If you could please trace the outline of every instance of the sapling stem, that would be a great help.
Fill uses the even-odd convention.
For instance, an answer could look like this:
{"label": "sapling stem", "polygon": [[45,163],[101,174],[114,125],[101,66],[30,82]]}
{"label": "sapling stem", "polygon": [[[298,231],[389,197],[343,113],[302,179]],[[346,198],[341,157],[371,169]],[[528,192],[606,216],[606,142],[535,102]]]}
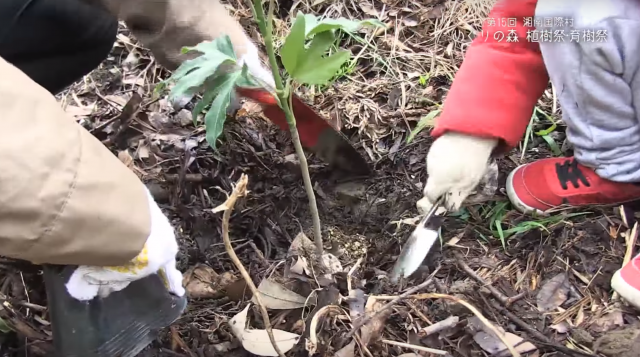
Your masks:
{"label": "sapling stem", "polygon": [[[302,172],[303,179],[305,190],[307,194],[313,222],[314,238],[319,259],[322,261],[323,246],[323,242],[321,234],[321,224],[314,191],[310,176],[307,160],[301,144],[294,116],[289,101],[291,94],[285,87],[278,69],[273,42],[272,27],[271,20],[267,25],[265,13],[260,0],[253,0],[252,9],[254,15],[257,21],[264,40],[267,53],[276,88],[276,92],[280,106],[283,110],[289,127],[292,139]],[[274,0],[270,0],[269,11],[269,19],[272,19],[274,6]]]}

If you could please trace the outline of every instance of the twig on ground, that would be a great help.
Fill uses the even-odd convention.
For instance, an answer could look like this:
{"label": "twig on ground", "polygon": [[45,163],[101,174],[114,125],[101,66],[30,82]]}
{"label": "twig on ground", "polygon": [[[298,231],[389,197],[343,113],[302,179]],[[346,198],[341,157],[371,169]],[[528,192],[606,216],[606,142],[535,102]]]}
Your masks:
{"label": "twig on ground", "polygon": [[355,336],[354,334],[354,338],[358,344],[368,357],[373,357],[373,355],[368,348],[362,341],[360,337],[356,334]]}
{"label": "twig on ground", "polygon": [[394,112],[382,114],[379,116],[383,119],[398,118],[407,117],[416,117],[428,114],[433,110],[421,109],[410,109],[400,110],[400,109]]}
{"label": "twig on ground", "polygon": [[238,269],[255,297],[261,311],[265,328],[276,353],[281,357],[286,357],[279,348],[273,334],[271,323],[265,306],[261,299],[261,295],[251,278],[249,274],[235,253],[229,235],[229,225],[230,217],[238,197],[245,195],[248,181],[248,175],[242,174],[231,194],[221,206],[225,207],[222,221],[223,241],[227,252],[234,264]]}
{"label": "twig on ground", "polygon": [[459,321],[459,316],[451,316],[447,318],[429,326],[422,329],[422,332],[427,336],[437,333],[444,330],[455,326]]}
{"label": "twig on ground", "polygon": [[405,343],[388,340],[383,339],[381,342],[386,344],[393,345],[405,348],[417,350],[421,351],[438,355],[450,355],[447,351],[436,349]]}
{"label": "twig on ground", "polygon": [[269,267],[270,265],[269,263],[264,256],[264,254],[258,248],[253,241],[249,241],[249,244],[252,249],[255,253],[259,262],[264,266],[262,267]]}
{"label": "twig on ground", "polygon": [[362,258],[359,258],[354,265],[349,271],[347,275],[347,286],[349,293],[352,289],[352,285],[351,278],[353,274],[354,274],[356,270],[360,265],[362,261]]}
{"label": "twig on ground", "polygon": [[[445,299],[453,301],[464,306],[472,312],[502,343],[506,346],[513,357],[521,357],[521,354],[508,342],[503,334],[478,310],[473,305],[462,299],[450,295],[437,293],[424,293],[426,294],[411,295],[406,298],[419,300],[430,299]],[[375,298],[379,300],[388,299],[393,297],[388,297],[376,296]]]}
{"label": "twig on ground", "polygon": [[323,315],[332,311],[333,310],[346,316],[348,315],[340,306],[334,305],[328,305],[321,308],[313,317],[310,326],[309,344],[307,347],[309,354],[310,355],[314,354],[317,348],[318,343],[317,330],[317,326],[320,319]]}
{"label": "twig on ground", "polygon": [[532,342],[546,345],[566,354],[583,357],[583,356],[590,357],[596,357],[596,355],[576,350],[574,350],[554,342],[549,338],[511,312],[505,307],[494,301],[486,300],[494,309],[496,309],[511,321],[536,339],[531,341]]}
{"label": "twig on ground", "polygon": [[355,333],[363,326],[370,321],[395,305],[402,300],[410,296],[420,290],[427,287],[432,284],[433,280],[433,275],[439,270],[436,270],[431,277],[424,282],[417,286],[396,297],[376,311],[376,313],[369,315],[363,317],[354,323],[352,330],[346,335],[347,338],[351,337]]}
{"label": "twig on ground", "polygon": [[464,272],[470,277],[479,283],[484,287],[498,300],[505,306],[510,306],[514,302],[522,297],[522,294],[511,298],[506,296],[497,289],[485,281],[472,270],[464,261],[464,257],[458,252],[454,252],[457,263]]}
{"label": "twig on ground", "polygon": [[172,342],[172,346],[173,344],[178,345],[174,347],[179,347],[186,352],[191,357],[197,357],[195,353],[191,350],[180,336],[175,326],[171,326],[170,329]]}
{"label": "twig on ground", "polygon": [[422,311],[416,307],[414,303],[410,301],[407,301],[406,303],[413,312],[423,321],[429,325],[429,326],[434,324],[430,319],[426,317]]}
{"label": "twig on ground", "polygon": [[561,345],[555,343],[550,339],[536,329],[532,327],[528,324],[509,311],[508,308],[512,303],[521,298],[524,294],[519,294],[511,298],[507,297],[495,288],[487,283],[472,270],[464,261],[464,259],[460,253],[454,252],[457,263],[464,272],[473,279],[487,288],[494,298],[500,302],[490,301],[490,303],[494,308],[502,313],[514,323],[537,339],[554,348],[565,353],[583,356],[594,356],[570,349]]}

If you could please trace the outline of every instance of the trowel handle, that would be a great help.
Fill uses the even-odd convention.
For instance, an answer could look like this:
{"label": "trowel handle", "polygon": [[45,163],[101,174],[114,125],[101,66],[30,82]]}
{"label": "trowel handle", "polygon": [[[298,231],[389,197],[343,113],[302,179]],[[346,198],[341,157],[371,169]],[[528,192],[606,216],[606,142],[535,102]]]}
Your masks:
{"label": "trowel handle", "polygon": [[444,201],[444,195],[440,196],[432,206],[428,212],[421,220],[418,225],[418,228],[423,227],[425,227],[426,223],[433,217]]}

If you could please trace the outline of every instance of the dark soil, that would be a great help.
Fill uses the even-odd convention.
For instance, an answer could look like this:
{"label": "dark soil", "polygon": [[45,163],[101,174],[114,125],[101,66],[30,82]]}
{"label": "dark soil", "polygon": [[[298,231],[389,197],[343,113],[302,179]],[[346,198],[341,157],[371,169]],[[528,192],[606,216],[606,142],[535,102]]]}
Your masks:
{"label": "dark soil", "polygon": [[[594,340],[607,332],[635,322],[637,313],[611,298],[610,278],[621,267],[626,247],[621,233],[628,229],[611,209],[592,209],[589,214],[552,223],[510,236],[504,249],[486,212],[497,202],[506,202],[506,196],[499,190],[492,202],[467,207],[464,214],[443,219],[442,237],[451,244],[434,248],[421,269],[400,287],[389,284],[383,272],[389,272],[413,226],[396,222],[417,216],[415,202],[420,199],[426,178],[425,157],[432,140],[426,130],[406,145],[407,130],[388,129],[392,132],[374,142],[385,154],[374,161],[365,147],[371,147],[371,139],[349,125],[343,125],[343,131],[374,169],[369,177],[353,177],[331,169],[312,155],[308,156],[327,249],[334,245],[345,250],[339,259],[347,271],[360,258],[364,259],[354,275],[367,295],[398,295],[407,287],[418,285],[436,271],[433,285],[421,292],[435,292],[459,296],[480,310],[484,316],[504,329],[536,345],[538,356],[570,356],[567,345],[590,356]],[[153,85],[167,74],[149,61],[149,54],[143,54],[134,73],[144,70],[146,80],[142,88],[143,110],[119,129],[102,129],[94,132],[116,155],[125,150],[134,158],[135,168],[175,226],[180,246],[177,266],[182,272],[202,263],[219,273],[238,272],[224,250],[221,235],[221,214],[210,211],[224,201],[243,172],[249,176],[248,196],[238,201],[231,219],[231,237],[236,251],[256,284],[273,271],[276,264],[284,259],[294,237],[301,231],[312,237],[311,220],[299,167],[289,159],[294,152],[288,134],[243,109],[228,121],[217,153],[207,146],[202,130],[181,123],[181,113],[152,98]],[[457,357],[488,356],[474,339],[467,322],[474,315],[459,304],[435,299],[396,304],[381,333],[384,339],[444,350]],[[251,356],[241,347],[218,353],[218,346],[235,340],[226,322],[245,306],[242,285],[238,294],[230,292],[211,299],[191,299],[185,314],[141,355],[146,356]],[[2,273],[1,296],[15,307],[16,314],[0,313],[17,331],[2,336],[2,356],[43,355],[50,347],[45,295],[39,267],[7,259],[0,262]],[[129,100],[131,89],[127,76],[109,69],[119,68],[130,51],[121,45],[91,76],[95,87],[87,89],[81,82],[69,89],[87,103],[97,102],[97,109],[80,121],[89,131],[120,113],[122,105],[109,104],[105,98],[111,95]],[[538,310],[536,299],[546,280],[567,271],[569,295],[559,308],[545,314]],[[322,326],[320,355],[331,355],[350,342],[343,337],[351,327],[328,318]],[[307,325],[313,314],[293,310],[271,314],[276,328],[291,331],[300,319]],[[456,315],[461,321],[456,327],[438,334],[423,337],[418,329]],[[372,356],[394,356],[413,351],[374,340],[367,348]],[[521,152],[517,149],[500,159],[500,187],[504,187],[505,175],[519,164]],[[504,230],[535,219],[521,215],[507,205],[501,222]],[[524,162],[551,155],[542,141],[531,144],[535,150],[527,150]],[[345,276],[339,276],[336,288],[342,296],[349,296]],[[608,323],[611,312],[620,311],[622,322]],[[304,342],[289,355],[306,356]],[[323,107],[323,98],[306,98],[315,107]],[[196,140],[196,149],[184,150],[185,140]],[[559,332],[559,324],[568,323],[567,331]],[[387,105],[382,96],[377,99],[381,108]],[[449,83],[442,83],[435,89],[448,88]]]}

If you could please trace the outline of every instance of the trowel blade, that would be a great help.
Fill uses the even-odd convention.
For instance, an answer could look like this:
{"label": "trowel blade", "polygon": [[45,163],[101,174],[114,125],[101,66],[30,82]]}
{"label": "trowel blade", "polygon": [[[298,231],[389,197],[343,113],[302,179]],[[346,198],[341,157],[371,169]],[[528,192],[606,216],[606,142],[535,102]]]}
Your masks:
{"label": "trowel blade", "polygon": [[418,269],[439,237],[438,231],[428,228],[418,227],[410,236],[402,250],[395,264],[390,277],[391,283],[396,283],[400,277],[408,277]]}
{"label": "trowel blade", "polygon": [[105,298],[97,297],[90,301],[84,302],[75,299],[68,294],[65,285],[76,266],[65,266],[45,265],[43,269],[55,349],[58,356],[71,357],[134,357],[153,341],[161,329],[170,325],[181,315],[187,304],[187,297],[178,297],[168,292],[159,276],[155,274],[132,282],[123,290],[112,293]]}
{"label": "trowel blade", "polygon": [[[352,146],[347,137],[312,108],[301,100],[296,94],[292,96],[292,108],[301,143],[304,147],[315,153],[322,160],[338,169],[358,175],[366,176],[370,174],[371,170],[365,158]],[[236,88],[237,92],[242,96],[262,104],[264,116],[286,133],[290,130],[283,110],[279,107],[275,98],[270,92],[264,89],[250,88]]]}

